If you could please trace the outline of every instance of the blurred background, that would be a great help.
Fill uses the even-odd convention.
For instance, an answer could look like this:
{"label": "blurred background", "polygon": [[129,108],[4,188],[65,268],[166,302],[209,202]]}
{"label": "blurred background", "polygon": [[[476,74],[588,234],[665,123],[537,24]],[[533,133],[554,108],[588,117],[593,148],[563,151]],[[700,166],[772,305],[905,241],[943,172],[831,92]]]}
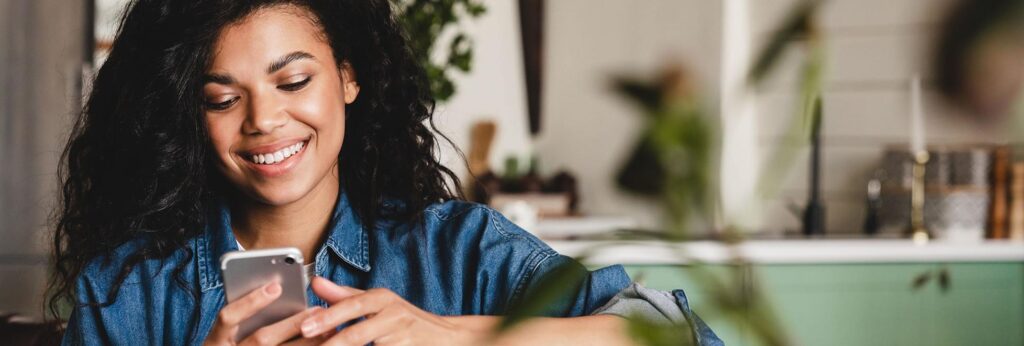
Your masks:
{"label": "blurred background", "polygon": [[[636,279],[659,289],[685,288],[696,309],[728,344],[951,344],[1023,345],[1024,335],[1024,150],[1014,150],[1021,137],[1015,126],[1024,52],[1020,27],[1002,24],[1000,14],[1020,12],[1019,1],[889,0],[483,0],[454,3],[455,22],[404,23],[439,26],[438,35],[412,35],[431,44],[422,58],[439,70],[436,124],[466,155],[467,163],[451,145],[441,147],[441,159],[467,181],[466,190],[473,199],[492,205],[561,252],[578,256],[596,244],[617,244],[585,259],[590,266],[622,262]],[[126,0],[0,0],[0,243],[0,312],[39,317],[48,265],[49,218],[55,205],[57,159],[92,75],[102,63]],[[927,241],[912,242],[915,228],[926,229]],[[424,1],[396,1],[398,8],[413,8]],[[922,151],[929,155],[916,171],[915,160]],[[914,204],[914,190],[923,191],[920,203]]]}

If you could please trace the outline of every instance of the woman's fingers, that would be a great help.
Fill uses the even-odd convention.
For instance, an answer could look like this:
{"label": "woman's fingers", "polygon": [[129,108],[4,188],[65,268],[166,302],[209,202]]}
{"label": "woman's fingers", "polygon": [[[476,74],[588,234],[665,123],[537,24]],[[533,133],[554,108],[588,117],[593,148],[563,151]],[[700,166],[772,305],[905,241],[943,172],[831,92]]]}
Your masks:
{"label": "woman's fingers", "polygon": [[373,289],[362,294],[358,294],[341,300],[337,302],[329,308],[318,312],[304,321],[301,326],[302,332],[305,337],[312,337],[337,326],[354,319],[379,312],[390,304],[399,299],[395,294],[388,290],[384,289]]}
{"label": "woman's fingers", "polygon": [[277,345],[292,339],[301,334],[300,326],[303,321],[317,311],[323,309],[320,307],[313,307],[270,325],[265,326],[257,330],[240,342],[240,345]]}
{"label": "woman's fingers", "polygon": [[396,331],[406,327],[409,323],[410,319],[403,316],[407,312],[397,309],[385,309],[371,318],[365,320],[347,327],[339,332],[335,336],[324,342],[324,345],[366,345],[388,335],[392,334]]}
{"label": "woman's fingers", "polygon": [[336,335],[336,331],[332,330],[313,338],[300,338],[280,345],[283,346],[300,346],[321,345],[335,335]]}
{"label": "woman's fingers", "polygon": [[326,302],[333,304],[345,298],[347,298],[357,294],[364,293],[364,291],[355,288],[344,286],[340,286],[328,280],[321,277],[315,277],[312,282],[311,285],[315,294]]}
{"label": "woman's fingers", "polygon": [[237,332],[239,324],[259,311],[268,305],[279,297],[281,293],[281,285],[276,282],[272,282],[259,289],[252,291],[241,298],[226,305],[218,314],[217,319],[208,339],[223,341],[231,341]]}

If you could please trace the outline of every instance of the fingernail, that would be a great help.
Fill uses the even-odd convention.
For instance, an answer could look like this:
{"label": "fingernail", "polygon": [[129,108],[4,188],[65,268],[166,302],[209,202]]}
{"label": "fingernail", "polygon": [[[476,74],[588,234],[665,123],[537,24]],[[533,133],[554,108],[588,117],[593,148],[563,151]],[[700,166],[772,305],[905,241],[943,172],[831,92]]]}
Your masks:
{"label": "fingernail", "polygon": [[267,295],[273,295],[277,294],[280,290],[281,288],[279,284],[275,283],[274,283],[265,287],[265,291]]}
{"label": "fingernail", "polygon": [[316,330],[319,324],[313,319],[307,319],[302,323],[301,328],[302,332],[306,337],[310,337]]}

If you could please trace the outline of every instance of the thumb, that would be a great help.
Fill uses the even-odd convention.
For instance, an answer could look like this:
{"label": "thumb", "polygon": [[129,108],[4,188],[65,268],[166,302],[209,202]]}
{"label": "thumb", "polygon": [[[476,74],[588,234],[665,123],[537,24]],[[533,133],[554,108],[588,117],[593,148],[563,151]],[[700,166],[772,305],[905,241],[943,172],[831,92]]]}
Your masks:
{"label": "thumb", "polygon": [[365,291],[350,287],[338,285],[322,277],[315,277],[311,284],[313,290],[316,295],[328,303],[333,304],[345,298],[353,296],[364,292]]}

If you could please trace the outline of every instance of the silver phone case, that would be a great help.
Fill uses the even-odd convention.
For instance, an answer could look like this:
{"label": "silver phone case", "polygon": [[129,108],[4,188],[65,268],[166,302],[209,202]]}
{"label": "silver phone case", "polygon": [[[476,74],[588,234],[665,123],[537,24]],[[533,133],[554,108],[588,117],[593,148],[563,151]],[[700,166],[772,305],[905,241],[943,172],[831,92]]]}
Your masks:
{"label": "silver phone case", "polygon": [[[306,289],[307,277],[303,268],[304,260],[300,251],[295,248],[276,248],[266,249],[228,252],[221,257],[221,270],[224,281],[225,296],[228,303],[232,302],[274,280],[278,280],[282,289],[281,296],[262,310],[241,323],[236,339],[241,340],[263,326],[272,324],[307,309]],[[288,263],[287,258],[292,258],[292,264]]]}

